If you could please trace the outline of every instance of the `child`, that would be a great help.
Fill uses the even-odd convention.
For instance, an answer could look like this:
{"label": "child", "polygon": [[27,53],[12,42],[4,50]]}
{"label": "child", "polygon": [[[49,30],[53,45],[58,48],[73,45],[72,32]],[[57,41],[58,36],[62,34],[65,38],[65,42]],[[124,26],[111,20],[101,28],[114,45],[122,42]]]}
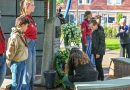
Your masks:
{"label": "child", "polygon": [[90,26],[93,32],[92,33],[92,54],[94,54],[95,60],[96,68],[99,74],[98,76],[98,80],[104,80],[104,75],[102,66],[102,62],[103,56],[105,53],[105,37],[104,30],[102,30],[100,29],[98,24],[96,20],[95,19],[91,20],[90,25]]}
{"label": "child", "polygon": [[6,61],[9,66],[10,63],[10,67],[12,74],[12,81],[11,90],[21,90],[22,86],[22,82],[24,77],[22,76],[24,76],[25,62],[25,61],[28,57],[28,52],[27,43],[25,38],[23,34],[26,30],[28,26],[29,22],[25,17],[22,16],[17,18],[15,23],[15,27],[12,28],[12,31],[9,39],[8,40],[8,45],[6,53],[6,57],[7,59]]}
{"label": "child", "polygon": [[0,87],[2,85],[6,72],[6,65],[4,56],[6,49],[5,39],[3,34],[1,26],[0,27]]}

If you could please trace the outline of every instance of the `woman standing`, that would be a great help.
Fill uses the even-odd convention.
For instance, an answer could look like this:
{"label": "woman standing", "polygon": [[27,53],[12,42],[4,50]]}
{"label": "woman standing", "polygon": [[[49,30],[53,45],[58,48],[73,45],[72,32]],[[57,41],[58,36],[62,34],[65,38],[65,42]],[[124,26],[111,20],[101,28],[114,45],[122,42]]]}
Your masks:
{"label": "woman standing", "polygon": [[95,66],[95,62],[93,61],[95,61],[93,55],[91,53],[91,48],[92,40],[91,35],[92,37],[92,31],[90,27],[89,28],[89,23],[92,18],[92,15],[91,11],[86,11],[84,15],[84,19],[81,26],[82,38],[82,50],[86,53],[87,53],[88,56],[93,66]]}
{"label": "woman standing", "polygon": [[104,75],[102,65],[103,56],[105,53],[105,35],[103,29],[102,31],[100,27],[99,29],[99,26],[96,20],[95,19],[91,20],[90,25],[90,26],[93,32],[92,35],[92,54],[94,54],[95,60],[96,68],[99,74],[98,75],[98,80],[99,80],[103,81],[104,79]]}
{"label": "woman standing", "polygon": [[27,75],[27,79],[26,83],[23,81],[23,83],[28,84],[30,85],[31,83],[31,85],[30,90],[32,90],[32,86],[35,79],[36,69],[36,52],[35,47],[36,47],[37,31],[37,27],[35,22],[32,16],[31,15],[34,11],[35,9],[34,0],[22,0],[20,4],[21,16],[25,16],[29,21],[30,22],[26,32],[24,33],[28,43],[28,48],[29,56],[27,61],[26,62],[26,74],[24,75]]}

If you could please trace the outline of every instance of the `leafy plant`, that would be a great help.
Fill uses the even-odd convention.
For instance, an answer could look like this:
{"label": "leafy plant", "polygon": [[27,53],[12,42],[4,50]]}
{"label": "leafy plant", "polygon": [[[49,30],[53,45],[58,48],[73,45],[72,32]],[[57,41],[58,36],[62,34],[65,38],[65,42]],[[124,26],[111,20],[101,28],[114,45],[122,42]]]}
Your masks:
{"label": "leafy plant", "polygon": [[117,32],[116,28],[112,27],[104,27],[105,36],[109,38],[109,37],[112,38],[113,37],[114,38],[116,36]]}
{"label": "leafy plant", "polygon": [[64,49],[66,50],[60,50],[56,53],[55,57],[55,61],[54,64],[55,62],[55,67],[60,79],[62,79],[63,78],[65,73],[64,72],[65,65],[67,61],[69,56],[69,51],[71,50],[67,49]]}
{"label": "leafy plant", "polygon": [[78,47],[81,42],[81,32],[79,28],[80,27],[75,26],[77,25],[72,23],[68,23],[63,25],[62,26],[62,33],[64,41],[65,46],[71,46],[72,42],[74,45],[78,45]]}
{"label": "leafy plant", "polygon": [[117,18],[117,23],[119,24],[121,18],[123,18],[123,14],[121,13],[117,13],[116,20]]}

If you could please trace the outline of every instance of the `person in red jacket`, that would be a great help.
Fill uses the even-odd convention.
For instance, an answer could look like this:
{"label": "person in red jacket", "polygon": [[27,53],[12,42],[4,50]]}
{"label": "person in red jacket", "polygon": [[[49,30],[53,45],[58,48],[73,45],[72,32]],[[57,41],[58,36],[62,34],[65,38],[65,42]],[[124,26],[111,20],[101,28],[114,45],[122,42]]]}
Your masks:
{"label": "person in red jacket", "polygon": [[89,28],[89,23],[92,18],[92,14],[91,11],[86,11],[84,15],[84,19],[81,25],[82,39],[82,50],[86,53],[87,53],[88,56],[93,66],[95,66],[95,62],[94,57],[91,53],[91,50],[92,38],[91,39],[92,31],[90,27]]}
{"label": "person in red jacket", "polygon": [[30,23],[28,27],[26,32],[24,33],[28,43],[28,49],[29,55],[28,59],[26,63],[26,69],[27,81],[23,81],[23,85],[25,83],[26,85],[26,83],[30,85],[30,89],[28,90],[32,90],[33,86],[32,88],[35,79],[36,71],[36,51],[35,47],[36,47],[37,31],[37,26],[32,16],[31,15],[34,11],[35,9],[34,0],[21,0],[20,4],[21,16],[25,16],[29,21]]}
{"label": "person in red jacket", "polygon": [[6,62],[5,64],[6,61],[4,56],[6,49],[6,45],[4,36],[2,30],[1,25],[0,27],[0,87],[2,85],[4,78],[6,74]]}

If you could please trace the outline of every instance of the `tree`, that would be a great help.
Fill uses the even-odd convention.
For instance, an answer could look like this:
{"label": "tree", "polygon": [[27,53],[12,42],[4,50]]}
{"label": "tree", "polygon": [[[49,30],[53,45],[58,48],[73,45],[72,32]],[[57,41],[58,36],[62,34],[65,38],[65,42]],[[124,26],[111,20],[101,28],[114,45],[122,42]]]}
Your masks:
{"label": "tree", "polygon": [[66,0],[56,0],[56,2],[57,6],[58,6],[63,3],[66,3],[68,1]]}
{"label": "tree", "polygon": [[117,13],[116,20],[117,18],[117,23],[119,24],[121,18],[123,18],[123,14],[121,13]]}

